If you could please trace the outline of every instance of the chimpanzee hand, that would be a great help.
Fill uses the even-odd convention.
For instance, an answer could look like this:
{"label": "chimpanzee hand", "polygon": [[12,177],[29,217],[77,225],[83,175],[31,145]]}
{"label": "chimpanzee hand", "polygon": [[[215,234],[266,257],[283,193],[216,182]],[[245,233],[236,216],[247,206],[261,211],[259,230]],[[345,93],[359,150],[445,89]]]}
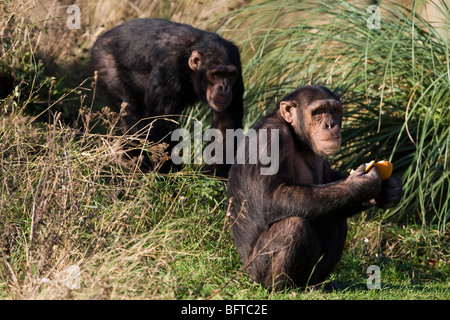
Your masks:
{"label": "chimpanzee hand", "polygon": [[361,201],[365,201],[377,197],[380,191],[381,186],[381,182],[378,173],[377,169],[374,165],[367,173],[364,173],[365,168],[365,164],[361,164],[346,180],[349,184],[350,191],[353,197]]}
{"label": "chimpanzee hand", "polygon": [[381,189],[379,193],[375,198],[371,200],[371,203],[381,208],[386,209],[395,207],[400,201],[403,194],[402,184],[400,180],[392,177],[388,179],[381,182]]}

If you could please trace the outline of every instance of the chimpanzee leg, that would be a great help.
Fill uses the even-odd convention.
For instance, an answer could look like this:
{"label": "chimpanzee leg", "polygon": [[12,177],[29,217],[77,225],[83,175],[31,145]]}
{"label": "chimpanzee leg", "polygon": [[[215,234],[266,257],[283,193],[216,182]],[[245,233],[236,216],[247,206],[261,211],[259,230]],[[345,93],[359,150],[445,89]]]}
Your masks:
{"label": "chimpanzee leg", "polygon": [[122,132],[131,134],[136,132],[138,130],[132,126],[138,121],[139,113],[136,109],[137,102],[132,97],[129,93],[130,91],[125,85],[126,80],[119,70],[115,56],[106,49],[109,43],[112,39],[107,37],[103,38],[100,38],[93,48],[93,60],[97,73],[98,71],[99,84],[107,94],[108,103],[113,111],[118,112],[122,111],[124,114],[120,122],[120,128]]}
{"label": "chimpanzee leg", "polygon": [[[118,126],[121,134],[135,134],[139,129],[136,125],[138,118],[135,100],[129,95],[129,91],[126,86],[122,75],[118,67],[115,56],[107,50],[109,43],[114,39],[109,37],[105,37],[99,39],[94,46],[92,54],[93,64],[98,75],[98,85],[105,94],[110,108],[114,111],[121,114]],[[122,155],[123,159],[139,159],[142,151],[134,149],[136,144],[128,140],[123,146],[127,150]]]}
{"label": "chimpanzee leg", "polygon": [[269,288],[280,289],[287,287],[300,287],[315,284],[322,280],[323,276],[314,271],[315,267],[321,258],[321,244],[315,232],[308,221],[299,217],[290,217],[275,223],[266,231],[261,234],[248,261],[249,266],[247,270],[252,277],[258,282]]}

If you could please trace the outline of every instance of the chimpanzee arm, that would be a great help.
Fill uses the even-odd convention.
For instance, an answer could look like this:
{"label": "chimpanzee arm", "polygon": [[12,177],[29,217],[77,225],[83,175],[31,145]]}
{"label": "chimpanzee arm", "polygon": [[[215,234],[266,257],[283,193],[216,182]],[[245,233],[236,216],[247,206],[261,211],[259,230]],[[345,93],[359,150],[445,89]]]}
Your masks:
{"label": "chimpanzee arm", "polygon": [[[242,98],[244,89],[242,79],[239,79],[233,88],[233,99],[229,107],[225,111],[220,112],[213,110],[212,127],[217,129],[221,132],[223,139],[223,161],[224,165],[217,165],[215,164],[211,165],[211,170],[215,171],[216,176],[227,177],[229,169],[232,163],[227,163],[227,146],[226,129],[238,129],[242,128],[243,108],[243,98]],[[234,143],[233,157],[228,157],[234,159],[237,149],[237,143]]]}
{"label": "chimpanzee arm", "polygon": [[[369,201],[365,201],[361,203],[360,202],[352,203],[344,207],[339,210],[340,215],[344,217],[349,217],[359,213],[364,210],[369,208],[373,206],[373,204]],[[334,170],[333,171],[327,161],[325,164],[325,170],[329,172],[328,177],[329,181],[334,182],[344,180],[350,175],[348,174],[340,171]]]}
{"label": "chimpanzee arm", "polygon": [[[289,217],[298,216],[307,219],[314,219],[324,215],[333,214],[344,216],[350,216],[369,206],[369,200],[373,198],[379,193],[380,185],[378,174],[376,170],[371,170],[366,174],[364,174],[364,166],[361,166],[351,175],[345,179],[319,185],[295,184],[280,180],[277,176],[267,177],[264,179],[275,179],[264,183],[268,186],[265,193],[265,198],[270,200],[266,208],[266,212],[270,212],[270,216],[266,218],[269,226],[272,223]],[[280,164],[281,168],[291,155],[286,151],[281,150],[280,155],[281,159]]]}
{"label": "chimpanzee arm", "polygon": [[175,112],[179,112],[180,107],[187,102],[186,99],[181,82],[183,81],[176,75],[172,75],[172,78],[169,78],[170,72],[164,72],[162,68],[155,66],[149,76],[148,83],[145,90],[144,105],[145,111],[143,115],[147,117],[157,115],[163,115],[174,114]]}
{"label": "chimpanzee arm", "polygon": [[[381,187],[379,193],[369,200],[365,201],[361,203],[357,202],[351,203],[340,210],[340,213],[342,216],[349,217],[371,207],[375,205],[376,206],[383,209],[386,209],[394,207],[398,204],[400,200],[403,195],[403,191],[401,181],[398,179],[392,177],[388,179],[381,182]],[[342,172],[331,170],[327,162],[327,169],[329,169],[329,173],[330,181],[336,181],[345,180],[349,175]]]}
{"label": "chimpanzee arm", "polygon": [[314,219],[324,215],[340,213],[345,216],[354,214],[363,209],[371,196],[366,197],[360,196],[354,192],[348,182],[343,181],[323,185],[313,186],[290,185],[285,183],[281,184],[272,192],[269,211],[273,217],[269,217],[268,226],[272,223],[289,217],[296,216],[302,217],[306,219]]}

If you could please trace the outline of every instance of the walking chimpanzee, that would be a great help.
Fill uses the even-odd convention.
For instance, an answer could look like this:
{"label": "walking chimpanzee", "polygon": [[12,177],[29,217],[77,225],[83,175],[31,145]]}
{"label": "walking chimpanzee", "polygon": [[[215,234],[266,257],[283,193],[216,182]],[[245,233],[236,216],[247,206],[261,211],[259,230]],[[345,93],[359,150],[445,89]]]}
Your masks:
{"label": "walking chimpanzee", "polygon": [[[171,133],[176,127],[173,121],[167,121],[170,115],[179,115],[183,109],[197,101],[207,102],[212,109],[212,128],[217,128],[222,134],[223,155],[225,160],[225,133],[226,129],[236,129],[242,127],[244,89],[239,50],[234,44],[213,33],[197,29],[185,24],[176,23],[161,19],[136,19],[124,23],[104,33],[95,43],[92,52],[92,66],[98,73],[98,82],[105,92],[111,108],[118,113],[122,109],[124,115],[120,124],[122,132],[132,134],[141,133],[146,136],[142,131],[151,123],[148,139],[152,141],[163,142],[174,145],[170,138]],[[221,164],[219,160],[211,169],[219,176],[227,176],[230,164]]]}

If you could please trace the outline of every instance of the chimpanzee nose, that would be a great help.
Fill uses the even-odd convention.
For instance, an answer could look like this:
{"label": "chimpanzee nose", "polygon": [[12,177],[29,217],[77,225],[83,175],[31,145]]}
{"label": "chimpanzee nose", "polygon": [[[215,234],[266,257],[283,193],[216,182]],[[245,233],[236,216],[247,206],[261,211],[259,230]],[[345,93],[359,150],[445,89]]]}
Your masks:
{"label": "chimpanzee nose", "polygon": [[329,115],[325,115],[325,120],[324,118],[325,125],[327,129],[331,129],[336,126],[337,123],[336,122],[333,116]]}
{"label": "chimpanzee nose", "polygon": [[219,87],[220,91],[224,94],[228,94],[230,92],[230,88],[229,86],[225,84],[221,84]]}

